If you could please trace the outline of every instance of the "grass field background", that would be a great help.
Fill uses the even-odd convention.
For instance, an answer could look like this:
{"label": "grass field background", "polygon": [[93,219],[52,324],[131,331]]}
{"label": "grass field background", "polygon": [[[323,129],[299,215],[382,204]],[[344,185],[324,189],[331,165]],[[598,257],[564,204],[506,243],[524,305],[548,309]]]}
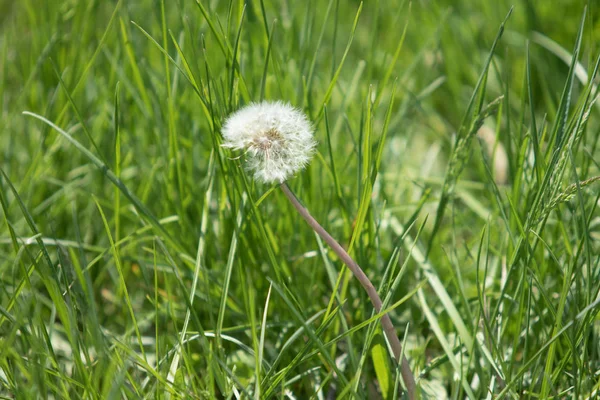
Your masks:
{"label": "grass field background", "polygon": [[368,298],[337,257],[299,217],[278,188],[255,183],[243,167],[244,157],[221,147],[220,128],[227,115],[251,101],[284,100],[304,110],[313,122],[319,150],[309,167],[288,183],[304,204],[363,267],[385,300],[424,398],[598,398],[600,375],[600,105],[597,100],[600,9],[595,1],[327,1],[149,1],[6,0],[0,2],[0,391],[1,398],[251,398],[262,399],[397,398],[402,384]]}

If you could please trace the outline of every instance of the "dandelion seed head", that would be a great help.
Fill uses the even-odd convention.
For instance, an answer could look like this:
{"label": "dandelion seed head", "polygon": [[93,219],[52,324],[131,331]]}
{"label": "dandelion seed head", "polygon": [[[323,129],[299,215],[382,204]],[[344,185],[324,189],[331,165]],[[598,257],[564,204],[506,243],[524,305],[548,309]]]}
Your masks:
{"label": "dandelion seed head", "polygon": [[281,102],[266,102],[254,103],[240,109],[228,117],[223,126],[222,132],[224,139],[223,146],[236,150],[244,150],[248,168],[254,175],[256,179],[264,183],[283,182],[305,167],[312,157],[316,143],[313,137],[312,126],[305,114],[288,104]]}

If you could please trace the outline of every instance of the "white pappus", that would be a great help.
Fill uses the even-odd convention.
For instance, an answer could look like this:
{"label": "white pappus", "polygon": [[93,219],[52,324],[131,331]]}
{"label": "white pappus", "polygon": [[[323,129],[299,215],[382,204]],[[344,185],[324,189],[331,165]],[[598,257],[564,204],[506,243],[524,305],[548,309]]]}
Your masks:
{"label": "white pappus", "polygon": [[256,179],[264,183],[283,182],[305,167],[313,156],[316,144],[313,135],[313,128],[306,115],[289,104],[281,102],[270,102],[264,101],[260,103],[252,103],[240,109],[232,114],[226,119],[222,129],[224,140],[223,146],[236,150],[244,150],[248,167]]}

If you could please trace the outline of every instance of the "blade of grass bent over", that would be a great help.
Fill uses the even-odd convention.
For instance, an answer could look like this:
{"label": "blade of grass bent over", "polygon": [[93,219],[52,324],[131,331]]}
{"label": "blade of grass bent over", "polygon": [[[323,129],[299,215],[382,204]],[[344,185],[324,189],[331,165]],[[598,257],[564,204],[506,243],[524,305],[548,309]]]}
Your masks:
{"label": "blade of grass bent over", "polygon": [[182,253],[186,253],[182,245],[175,241],[158,220],[150,211],[129,189],[110,169],[110,168],[69,134],[44,117],[28,111],[24,111],[23,114],[33,117],[45,123],[54,129],[72,144],[92,162],[95,166],[99,168],[110,181],[121,190],[121,191],[141,214],[146,217],[153,226],[165,235],[166,239]]}

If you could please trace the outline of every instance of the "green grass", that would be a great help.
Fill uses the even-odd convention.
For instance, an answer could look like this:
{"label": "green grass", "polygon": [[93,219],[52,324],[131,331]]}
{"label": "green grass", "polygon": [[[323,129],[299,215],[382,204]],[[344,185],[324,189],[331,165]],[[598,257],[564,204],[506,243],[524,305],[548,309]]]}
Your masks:
{"label": "green grass", "polygon": [[600,108],[598,88],[600,9],[595,1],[521,2],[495,1],[297,1],[79,1],[26,0],[0,2],[0,390],[1,398],[163,398],[315,398],[397,398],[402,382],[367,296],[333,253],[300,218],[278,189],[255,183],[238,156],[221,147],[220,128],[227,114],[252,101],[281,99],[303,109],[314,122],[319,151],[309,167],[288,183],[311,212],[351,253],[376,285],[403,342],[423,398],[599,398],[600,392]]}

